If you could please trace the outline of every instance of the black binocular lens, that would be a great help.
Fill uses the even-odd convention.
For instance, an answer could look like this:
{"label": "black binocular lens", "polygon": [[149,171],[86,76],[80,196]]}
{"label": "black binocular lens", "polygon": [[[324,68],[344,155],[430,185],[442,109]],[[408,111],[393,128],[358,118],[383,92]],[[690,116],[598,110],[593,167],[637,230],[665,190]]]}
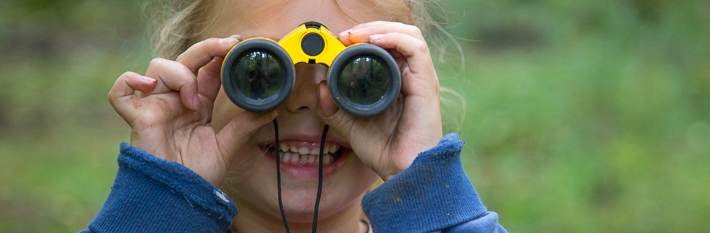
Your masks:
{"label": "black binocular lens", "polygon": [[272,41],[262,39],[246,40],[237,46],[225,58],[222,69],[222,80],[225,93],[230,99],[234,103],[241,108],[253,112],[263,112],[273,110],[288,98],[293,88],[294,82],[295,70],[290,57],[286,51],[279,45]]}
{"label": "black binocular lens", "polygon": [[375,103],[383,98],[390,86],[392,78],[390,72],[384,68],[383,62],[376,57],[364,56],[352,58],[344,63],[345,65],[341,70],[336,80],[338,88],[343,96],[354,103],[362,105],[367,105]]}
{"label": "black binocular lens", "polygon": [[282,64],[276,59],[274,55],[266,51],[253,51],[247,53],[238,60],[233,68],[233,88],[239,91],[248,98],[259,100],[267,99],[277,93],[284,81],[284,76],[285,70]]}
{"label": "black binocular lens", "polygon": [[399,94],[401,86],[401,79],[399,69],[393,57],[385,50],[377,46],[370,44],[358,44],[347,48],[340,53],[334,60],[328,72],[328,84],[329,90],[336,104],[342,109],[352,115],[359,117],[371,117],[379,114],[386,110],[395,100]]}

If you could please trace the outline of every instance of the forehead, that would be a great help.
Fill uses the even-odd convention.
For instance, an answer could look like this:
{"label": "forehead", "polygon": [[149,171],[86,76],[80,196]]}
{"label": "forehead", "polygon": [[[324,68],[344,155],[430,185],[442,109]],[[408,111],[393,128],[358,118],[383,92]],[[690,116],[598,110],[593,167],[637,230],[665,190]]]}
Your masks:
{"label": "forehead", "polygon": [[258,36],[271,38],[277,40],[302,23],[312,21],[319,22],[325,25],[334,33],[338,33],[361,23],[380,20],[393,20],[388,16],[389,10],[382,6],[375,0],[217,0],[209,9],[208,15],[214,20],[203,33],[202,38],[219,37],[225,37],[235,34],[240,34],[244,39]]}

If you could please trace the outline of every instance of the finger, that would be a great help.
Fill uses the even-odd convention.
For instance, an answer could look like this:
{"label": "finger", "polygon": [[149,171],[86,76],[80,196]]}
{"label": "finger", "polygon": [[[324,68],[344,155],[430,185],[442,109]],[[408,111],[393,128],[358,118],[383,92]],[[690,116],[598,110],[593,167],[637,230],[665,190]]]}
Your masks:
{"label": "finger", "polygon": [[152,78],[143,76],[133,72],[126,72],[118,78],[109,92],[108,99],[110,103],[118,114],[128,122],[132,122],[134,118],[135,103],[139,101],[139,97],[135,95],[135,91],[149,92],[156,87],[157,80]]}
{"label": "finger", "polygon": [[405,57],[430,57],[429,49],[427,44],[423,41],[406,34],[394,32],[389,33],[370,35],[367,42],[376,45],[385,49],[393,49],[400,53]]}
{"label": "finger", "polygon": [[198,88],[198,93],[206,97],[210,102],[214,102],[221,86],[221,81],[220,77],[221,67],[223,60],[223,58],[214,58],[214,59],[199,70],[197,78]]}
{"label": "finger", "polygon": [[197,76],[198,70],[210,62],[216,57],[225,57],[233,46],[234,47],[241,39],[240,35],[234,35],[229,37],[220,39],[218,38],[211,38],[197,43],[189,48],[183,53],[177,57],[176,61],[186,66],[193,74]]}
{"label": "finger", "polygon": [[420,29],[416,26],[395,22],[375,21],[367,23],[360,24],[339,34],[338,38],[344,45],[348,46],[355,43],[362,43],[369,42],[369,36],[379,34],[383,34],[393,32],[403,33],[424,41],[423,35]]}
{"label": "finger", "polygon": [[316,109],[316,113],[321,117],[326,118],[332,116],[338,109],[338,107],[333,100],[333,99],[329,92],[326,82],[320,82],[319,85],[319,94],[318,101]]}
{"label": "finger", "polygon": [[379,34],[370,36],[370,43],[386,49],[393,49],[406,59],[406,64],[400,63],[400,69],[404,65],[402,76],[402,92],[407,95],[418,95],[426,97],[438,96],[439,85],[437,76],[433,66],[428,45],[423,41],[406,34],[398,33],[389,33],[385,34]]}
{"label": "finger", "polygon": [[235,117],[217,133],[217,139],[221,153],[229,158],[226,158],[228,164],[231,163],[231,158],[250,137],[261,127],[275,119],[278,114],[276,110],[263,113],[258,113],[246,111],[240,113]]}
{"label": "finger", "polygon": [[197,110],[199,107],[199,98],[197,90],[197,82],[195,77],[192,72],[183,65],[177,62],[160,58],[156,58],[151,61],[145,76],[147,76],[158,80],[156,88],[147,94],[166,93],[173,91],[178,91],[180,94],[181,101],[186,108],[193,110]]}
{"label": "finger", "polygon": [[350,137],[350,129],[353,123],[355,118],[351,115],[340,109],[335,103],[329,91],[325,82],[321,82],[319,85],[319,92],[318,103],[316,109],[316,114],[328,125],[333,129],[341,133],[343,137],[348,141]]}
{"label": "finger", "polygon": [[407,58],[396,50],[394,49],[387,49],[388,53],[390,53],[391,56],[395,59],[399,59],[403,58],[405,59]]}

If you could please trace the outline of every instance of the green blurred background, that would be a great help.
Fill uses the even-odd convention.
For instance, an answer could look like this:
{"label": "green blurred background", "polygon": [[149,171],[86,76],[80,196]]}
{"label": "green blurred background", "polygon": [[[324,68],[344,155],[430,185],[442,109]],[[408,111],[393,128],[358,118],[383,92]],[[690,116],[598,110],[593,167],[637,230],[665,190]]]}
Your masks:
{"label": "green blurred background", "polygon": [[[466,98],[466,115],[458,133],[468,143],[463,158],[469,176],[488,207],[500,214],[502,225],[512,232],[710,232],[710,93],[710,0],[672,0],[453,0],[442,6],[449,14],[451,34],[459,39],[466,60],[463,70],[452,43],[444,59],[454,61],[437,66],[442,86],[451,87]],[[70,0],[0,0],[0,208],[0,232],[73,232],[84,228],[97,212],[108,194],[117,169],[116,159],[119,142],[128,140],[129,129],[108,104],[106,96],[115,79],[125,70],[144,71],[151,56],[145,29],[147,15],[144,1]],[[446,108],[446,118],[456,118],[461,111]],[[452,130],[458,127],[449,120],[445,128]]]}

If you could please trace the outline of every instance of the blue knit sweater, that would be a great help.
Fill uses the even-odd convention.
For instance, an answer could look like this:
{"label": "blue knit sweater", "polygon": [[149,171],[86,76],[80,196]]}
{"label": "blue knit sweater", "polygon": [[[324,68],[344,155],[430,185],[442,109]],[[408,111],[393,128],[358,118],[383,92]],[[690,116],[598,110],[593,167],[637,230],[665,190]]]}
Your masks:
{"label": "blue knit sweater", "polygon": [[[223,232],[228,229],[237,213],[237,208],[233,201],[220,190],[187,168],[177,163],[157,158],[147,152],[123,143],[121,147],[121,153],[118,158],[119,170],[111,192],[101,210],[83,232]],[[453,233],[474,232],[507,232],[498,222],[498,215],[494,212],[488,212],[481,201],[463,169],[460,157],[460,152],[464,143],[459,139],[457,134],[449,134],[442,139],[437,146],[420,154],[410,167],[366,195],[362,201],[362,207],[376,233],[447,232]]]}

